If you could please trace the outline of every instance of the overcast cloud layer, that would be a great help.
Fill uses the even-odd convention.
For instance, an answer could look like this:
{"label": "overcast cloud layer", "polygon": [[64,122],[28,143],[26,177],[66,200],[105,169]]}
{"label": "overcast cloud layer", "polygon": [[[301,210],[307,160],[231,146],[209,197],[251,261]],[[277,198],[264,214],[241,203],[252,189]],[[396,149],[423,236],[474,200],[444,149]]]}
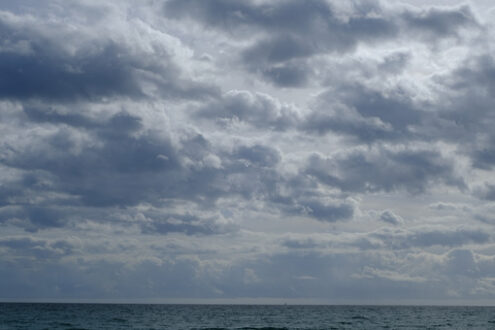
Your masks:
{"label": "overcast cloud layer", "polygon": [[493,11],[489,2],[426,1],[234,0],[103,1],[90,0],[0,1],[0,276],[0,300],[86,300],[206,302],[447,303],[486,303],[495,297],[495,72]]}

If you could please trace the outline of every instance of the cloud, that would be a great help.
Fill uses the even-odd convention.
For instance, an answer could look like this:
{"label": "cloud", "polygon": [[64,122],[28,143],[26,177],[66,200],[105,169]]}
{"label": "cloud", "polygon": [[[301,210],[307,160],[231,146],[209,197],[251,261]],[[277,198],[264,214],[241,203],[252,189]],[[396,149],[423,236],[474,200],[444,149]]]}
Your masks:
{"label": "cloud", "polygon": [[399,216],[395,214],[392,211],[388,210],[384,210],[380,215],[379,219],[384,222],[394,225],[398,225],[402,223],[403,223],[403,219]]}
{"label": "cloud", "polygon": [[[143,87],[142,82],[154,84],[161,95],[173,98],[203,98],[218,94],[217,90],[212,86],[188,80],[182,78],[180,70],[166,51],[159,54],[136,54],[127,43],[115,41],[112,37],[102,37],[87,44],[87,31],[82,27],[79,33],[72,33],[63,25],[58,22],[51,25],[29,16],[19,16],[3,13],[0,17],[0,45],[13,45],[8,47],[0,47],[0,98],[26,101],[32,99],[59,102],[79,101],[83,100],[94,102],[117,96],[138,99],[151,96]],[[74,44],[72,48],[67,45],[69,39],[79,38],[83,40],[80,44]],[[53,33],[53,29],[58,29],[57,33]]]}
{"label": "cloud", "polygon": [[479,272],[478,268],[475,261],[472,251],[464,249],[457,249],[450,251],[447,257],[447,268],[452,274],[464,276],[471,276],[474,274]]}
{"label": "cloud", "polygon": [[303,87],[311,85],[312,66],[306,61],[316,55],[332,53],[342,54],[353,52],[362,44],[372,44],[397,39],[405,36],[424,40],[428,43],[451,37],[458,37],[461,30],[480,27],[468,6],[452,9],[432,9],[425,11],[403,8],[394,10],[382,6],[377,2],[360,1],[344,6],[338,3],[320,0],[302,1],[289,0],[273,2],[235,1],[213,0],[202,1],[194,0],[182,1],[170,0],[165,3],[163,12],[166,17],[177,20],[186,18],[218,31],[224,32],[227,36],[246,40],[250,44],[240,50],[240,61],[249,72],[253,72],[278,87]]}
{"label": "cloud", "polygon": [[161,210],[149,210],[149,211],[137,214],[140,221],[143,234],[167,234],[176,232],[188,235],[209,235],[231,233],[237,231],[238,227],[232,221],[228,221],[217,215],[217,217],[205,217],[201,218],[196,215],[185,213],[187,214],[167,214]]}
{"label": "cloud", "polygon": [[413,247],[423,248],[427,247],[436,246],[457,247],[467,244],[488,244],[491,240],[491,236],[487,233],[480,229],[471,229],[459,228],[455,230],[443,228],[438,229],[430,228],[419,228],[412,231],[398,230],[386,230],[372,234],[371,236],[378,238],[383,241],[385,245],[395,249],[407,249]]}
{"label": "cloud", "polygon": [[481,52],[462,61],[449,73],[436,76],[435,81],[438,85],[439,93],[437,105],[438,109],[437,117],[432,121],[432,126],[429,131],[430,138],[439,139],[453,143],[459,146],[459,152],[469,157],[473,167],[477,169],[488,170],[492,168],[494,162],[492,146],[493,136],[490,128],[494,120],[490,116],[494,93],[493,86],[494,70],[495,66],[492,56]]}
{"label": "cloud", "polygon": [[323,199],[313,198],[311,199],[301,198],[296,199],[290,204],[283,208],[288,214],[297,215],[306,215],[323,222],[332,222],[351,219],[354,213],[354,207],[351,203],[345,202],[328,202]]}
{"label": "cloud", "polygon": [[10,252],[19,257],[30,257],[32,256],[38,259],[48,259],[59,258],[73,254],[74,250],[78,247],[73,242],[62,240],[57,240],[55,241],[35,239],[31,237],[13,237],[9,238],[0,239],[0,247],[7,247],[10,251]]}
{"label": "cloud", "polygon": [[427,39],[436,39],[448,37],[459,37],[459,32],[464,28],[476,28],[480,26],[476,18],[468,5],[456,8],[450,9],[432,8],[427,10],[413,11],[406,11],[402,13],[402,17],[405,23],[406,27],[414,33],[418,33]]}
{"label": "cloud", "polygon": [[[38,26],[28,25],[33,23],[29,17],[8,15],[4,12],[0,19],[0,25],[1,35],[0,44],[9,44],[18,45],[18,47],[0,48],[1,65],[0,98],[23,99],[38,98],[63,101],[82,98],[96,100],[105,96],[124,95],[131,97],[138,97],[143,95],[137,82],[131,61],[122,47],[109,41],[92,48],[82,49],[72,53],[66,50],[61,39],[51,38],[46,36],[51,27],[41,22],[33,22]],[[25,45],[22,49],[20,45]]]}
{"label": "cloud", "polygon": [[220,124],[226,124],[237,121],[246,122],[256,127],[265,128],[271,128],[277,130],[285,130],[295,125],[298,119],[298,114],[297,110],[293,105],[285,104],[266,94],[260,93],[254,93],[242,90],[231,90],[223,95],[222,98],[213,101],[198,109],[196,113],[197,117],[204,120],[214,120]]}
{"label": "cloud", "polygon": [[[57,130],[52,134],[38,137],[36,144],[23,146],[22,144],[12,146],[9,152],[3,155],[1,160],[4,165],[23,171],[19,178],[4,183],[1,190],[3,208],[0,213],[3,222],[17,223],[26,229],[34,231],[40,229],[65,226],[74,218],[73,213],[80,215],[87,213],[84,208],[101,208],[100,217],[108,218],[105,209],[115,207],[131,208],[143,203],[161,205],[164,198],[179,199],[201,202],[204,198],[213,201],[230,190],[229,186],[213,185],[221,176],[220,170],[207,164],[196,167],[196,163],[204,160],[197,152],[195,162],[187,166],[185,161],[193,156],[175,146],[166,138],[144,129],[140,118],[125,112],[118,113],[103,121],[79,115],[27,110],[28,117],[36,124],[65,125],[69,127]],[[188,232],[199,231],[212,232],[215,225],[194,224],[195,220],[185,217],[183,225],[156,221],[148,226],[148,232],[154,228],[157,232],[174,231]],[[237,156],[262,166],[271,166],[271,161],[277,161],[277,154],[269,155],[270,149],[259,146],[252,150],[246,147],[240,148]],[[183,147],[192,148],[197,138],[184,141]],[[87,134],[88,139],[81,144],[77,137],[78,132]],[[203,149],[203,155],[207,156],[207,149]],[[209,148],[206,141],[202,148]],[[41,200],[34,196],[45,196]]]}
{"label": "cloud", "polygon": [[427,150],[404,150],[396,151],[384,149],[379,149],[373,152],[357,151],[330,158],[325,158],[317,154],[310,155],[305,171],[308,175],[327,185],[339,188],[343,191],[360,192],[393,191],[403,189],[414,194],[424,192],[431,183],[438,182],[459,187],[465,186],[461,178],[456,177],[454,170],[450,163],[438,154]]}
{"label": "cloud", "polygon": [[372,1],[282,0],[278,1],[176,0],[143,2],[129,1],[23,1],[0,4],[0,279],[0,299],[162,299],[250,299],[302,299],[306,302],[335,303],[451,303],[454,296],[466,303],[495,295],[492,225],[494,191],[491,173],[495,160],[493,125],[494,84],[493,31],[487,12],[477,5],[436,7],[410,0],[406,4]]}
{"label": "cloud", "polygon": [[[1,213],[2,222],[18,225],[28,231],[65,226],[74,222],[73,212],[83,218],[96,216],[108,222],[110,212],[106,210],[117,207],[131,209],[143,203],[160,206],[167,200],[188,201],[211,208],[220,197],[238,196],[248,200],[266,201],[272,203],[276,189],[287,184],[276,169],[282,158],[276,149],[262,145],[240,145],[231,150],[216,149],[202,135],[194,135],[184,138],[175,145],[165,136],[144,128],[141,118],[125,112],[119,112],[104,120],[78,114],[60,113],[53,109],[27,108],[24,112],[34,125],[49,125],[60,129],[38,137],[35,145],[12,144],[1,160],[3,164],[24,172],[19,178],[1,187],[4,208]],[[166,213],[153,216],[153,221],[142,227],[146,233],[182,232],[187,233],[219,233],[232,230],[211,220],[200,221],[203,217]],[[283,212],[293,215],[308,216],[323,221],[333,221],[350,218],[353,213],[353,206],[337,201],[328,202],[316,197],[308,198],[294,195],[289,205],[282,205]],[[41,194],[46,197],[36,202],[20,202]],[[87,136],[82,140],[78,139],[80,134]],[[93,209],[89,214],[83,208]]]}
{"label": "cloud", "polygon": [[482,189],[478,189],[475,194],[479,197],[485,200],[492,201],[494,201],[495,199],[495,186],[490,184],[485,184],[485,185]]}
{"label": "cloud", "polygon": [[256,73],[276,86],[285,87],[302,87],[308,85],[311,75],[310,66],[303,60],[318,54],[329,52],[345,53],[354,50],[361,41],[367,43],[392,37],[397,33],[397,24],[372,12],[357,13],[346,20],[340,17],[337,9],[327,1],[282,1],[273,3],[237,2],[228,2],[220,0],[210,1],[167,1],[164,8],[165,15],[174,19],[188,17],[210,27],[229,33],[245,35],[244,31],[251,31],[262,36],[240,51],[240,60],[248,71]]}
{"label": "cloud", "polygon": [[[100,128],[94,131],[95,138],[102,144],[99,148],[89,144],[77,153],[64,152],[76,141],[71,141],[71,131],[67,130],[50,135],[39,141],[35,147],[15,151],[11,156],[3,160],[3,164],[26,170],[37,170],[50,174],[54,186],[67,193],[79,196],[82,203],[92,206],[123,205],[131,205],[137,203],[144,198],[150,198],[149,192],[158,189],[157,183],[144,178],[155,173],[169,173],[179,168],[179,162],[174,149],[168,141],[149,135],[145,135],[138,137],[132,136],[141,126],[139,118],[123,113],[114,116]],[[160,158],[159,155],[166,155],[167,159]]]}
{"label": "cloud", "polygon": [[[394,34],[396,30],[395,25],[380,17],[370,17],[366,15],[381,10],[377,7],[372,7],[369,11],[361,13],[358,12],[347,21],[339,19],[336,8],[328,2],[319,0],[311,1],[281,1],[273,3],[268,2],[258,4],[252,1],[242,2],[232,2],[220,0],[202,1],[192,0],[190,1],[169,1],[165,3],[164,12],[168,17],[178,18],[186,16],[199,21],[203,24],[227,31],[241,30],[246,27],[268,31],[275,34],[293,33],[300,36],[310,36],[311,40],[319,39],[325,41],[321,45],[322,49],[329,48],[339,50],[346,50],[352,48],[359,40],[376,39]],[[276,55],[280,53],[283,59],[292,58],[294,53],[299,55],[301,51],[291,52],[291,47],[285,43],[281,43],[282,48],[289,46],[289,51],[284,54],[278,46],[273,49],[276,53],[269,53],[274,60],[281,59]],[[314,53],[318,46],[313,44],[309,54]]]}
{"label": "cloud", "polygon": [[233,154],[234,157],[241,160],[244,160],[250,164],[254,164],[258,166],[265,167],[271,167],[275,166],[279,163],[281,159],[280,155],[277,150],[261,145],[255,145],[250,147],[246,146],[241,146],[236,149]]}
{"label": "cloud", "polygon": [[[308,82],[311,76],[311,69],[306,63],[295,61],[291,63],[286,63],[278,65],[274,65],[270,67],[264,68],[260,70],[261,75],[269,81],[274,84],[281,87],[301,87],[307,85]],[[261,47],[265,47],[262,44]]]}
{"label": "cloud", "polygon": [[[411,103],[409,95],[404,95],[399,91],[393,91],[385,95],[381,92],[374,91],[361,85],[343,86],[339,92],[342,99],[342,103],[353,109],[363,117],[368,118],[377,118],[382,122],[390,125],[395,129],[404,129],[409,125],[417,124],[420,119],[420,110],[415,108],[415,105]],[[328,97],[334,96],[332,93]]]}
{"label": "cloud", "polygon": [[0,97],[4,98],[21,99],[37,98],[64,101],[84,98],[92,100],[96,100],[106,96],[123,95],[131,97],[140,97],[144,96],[137,83],[132,68],[118,56],[119,51],[116,46],[108,45],[95,54],[72,58],[66,55],[58,53],[54,50],[40,48],[35,54],[25,55],[13,53],[0,53],[0,71],[2,78],[0,82]]}
{"label": "cloud", "polygon": [[294,238],[290,238],[282,241],[282,245],[292,249],[303,249],[307,248],[312,249],[320,246],[319,242],[318,242],[311,238],[300,239]]}
{"label": "cloud", "polygon": [[336,89],[327,90],[318,97],[318,103],[316,109],[307,116],[301,127],[304,131],[320,134],[325,134],[329,132],[350,137],[358,142],[372,143],[382,141],[399,141],[405,139],[417,138],[411,129],[422,123],[426,115],[411,99],[409,95],[400,90],[385,91],[377,91],[361,84],[349,85],[344,83]]}

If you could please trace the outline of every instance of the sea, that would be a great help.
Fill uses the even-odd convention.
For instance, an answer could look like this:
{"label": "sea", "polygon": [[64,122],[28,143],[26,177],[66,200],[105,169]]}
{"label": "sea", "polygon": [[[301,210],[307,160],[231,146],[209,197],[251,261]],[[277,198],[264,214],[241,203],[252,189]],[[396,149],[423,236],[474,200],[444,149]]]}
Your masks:
{"label": "sea", "polygon": [[174,305],[152,304],[73,304],[51,303],[0,303],[0,329],[180,329],[245,329],[396,329],[495,329],[495,307],[451,307],[429,306],[350,306],[278,305]]}

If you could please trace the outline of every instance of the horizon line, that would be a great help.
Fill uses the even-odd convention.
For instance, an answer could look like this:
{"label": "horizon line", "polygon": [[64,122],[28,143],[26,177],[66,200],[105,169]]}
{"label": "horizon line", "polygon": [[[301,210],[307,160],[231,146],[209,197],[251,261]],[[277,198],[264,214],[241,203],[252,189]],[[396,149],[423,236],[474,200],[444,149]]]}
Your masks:
{"label": "horizon line", "polygon": [[361,301],[362,302],[347,300],[338,301],[307,299],[299,299],[295,298],[289,299],[267,298],[218,298],[214,299],[204,298],[193,298],[133,299],[90,299],[68,298],[0,298],[0,303],[4,303],[61,304],[90,304],[143,305],[213,305],[236,306],[253,306],[257,305],[262,306],[359,306],[407,307],[409,306],[426,307],[495,307],[495,302],[492,300],[441,300],[434,301],[430,300],[405,300]]}

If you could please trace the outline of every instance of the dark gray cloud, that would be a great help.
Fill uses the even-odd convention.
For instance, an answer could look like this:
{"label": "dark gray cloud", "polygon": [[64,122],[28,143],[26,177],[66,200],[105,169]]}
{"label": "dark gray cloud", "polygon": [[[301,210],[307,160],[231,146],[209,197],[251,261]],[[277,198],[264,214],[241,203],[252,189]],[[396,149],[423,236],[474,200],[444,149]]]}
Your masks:
{"label": "dark gray cloud", "polygon": [[380,149],[374,152],[354,152],[344,155],[325,159],[316,153],[309,158],[305,173],[327,185],[337,187],[343,191],[358,192],[392,191],[402,189],[414,194],[423,192],[430,184],[439,182],[459,187],[464,187],[464,183],[461,178],[457,177],[451,163],[433,151],[423,150],[416,151],[412,150],[406,150],[396,151],[384,149]]}
{"label": "dark gray cloud", "polygon": [[456,249],[451,251],[448,255],[448,259],[446,265],[446,267],[451,274],[457,276],[463,276],[470,277],[475,276],[479,274],[479,270],[475,261],[472,251],[465,249]]}
{"label": "dark gray cloud", "polygon": [[243,25],[247,25],[256,28],[279,30],[303,31],[307,32],[311,31],[318,18],[325,18],[333,16],[333,11],[327,2],[318,0],[314,1],[305,1],[301,2],[293,1],[287,1],[275,3],[258,4],[252,1],[236,1],[214,0],[199,1],[195,0],[178,1],[174,1],[165,2],[164,13],[173,18],[179,18],[183,16],[189,17],[211,26],[227,30],[242,29]]}
{"label": "dark gray cloud", "polygon": [[[491,107],[491,103],[495,94],[495,63],[491,55],[483,55],[471,57],[460,63],[458,67],[447,75],[440,75],[436,77],[436,82],[446,89],[442,96],[442,100],[440,117],[453,123],[450,135],[445,132],[440,132],[447,138],[457,139],[462,138],[461,142],[473,139],[473,136],[489,133],[485,126],[489,125],[493,119],[490,115]],[[484,157],[480,155],[480,164],[483,164],[482,159]]]}
{"label": "dark gray cloud", "polygon": [[[22,100],[37,99],[60,102],[75,101],[99,101],[109,97],[142,98],[149,95],[143,90],[142,81],[155,84],[161,96],[176,98],[202,98],[217,95],[218,90],[212,86],[182,79],[179,67],[175,65],[168,54],[164,53],[158,58],[148,56],[135,56],[126,44],[115,42],[111,38],[98,40],[92,45],[81,44],[78,49],[72,50],[66,47],[64,38],[72,38],[76,36],[50,36],[44,31],[50,29],[42,21],[36,22],[37,27],[19,23],[5,22],[0,17],[0,45],[16,45],[11,47],[2,47],[0,54],[0,98]],[[28,21],[28,18],[20,16],[19,21]],[[84,39],[84,33],[79,36]]]}
{"label": "dark gray cloud", "polygon": [[485,145],[477,148],[472,154],[472,158],[474,167],[487,170],[491,170],[495,164],[495,148],[492,147],[493,143],[492,140]]}
{"label": "dark gray cloud", "polygon": [[141,225],[143,234],[166,234],[175,232],[179,232],[188,235],[208,235],[224,233],[230,233],[235,231],[239,228],[232,223],[222,223],[213,218],[202,219],[190,214],[163,214],[163,212],[155,212],[155,214],[150,214],[150,212],[146,212],[145,214],[148,220]]}
{"label": "dark gray cloud", "polygon": [[308,199],[303,197],[296,198],[292,198],[287,201],[282,201],[279,199],[272,200],[283,206],[282,208],[286,213],[291,215],[308,216],[323,222],[335,222],[341,220],[346,220],[351,219],[354,213],[354,208],[352,204],[343,202],[338,203],[334,202],[326,202],[320,195],[319,198]]}
{"label": "dark gray cloud", "polygon": [[[130,97],[141,97],[144,96],[134,75],[133,68],[118,54],[122,52],[116,45],[108,45],[96,54],[83,54],[72,57],[64,54],[59,50],[53,49],[47,49],[42,44],[30,46],[34,49],[32,54],[0,53],[0,98],[24,99],[35,98],[64,101],[82,99],[97,100],[105,96],[124,95]],[[10,37],[9,33],[6,38]]]}
{"label": "dark gray cloud", "polygon": [[483,54],[470,57],[461,62],[456,68],[447,74],[435,76],[435,81],[441,89],[437,106],[439,110],[435,119],[430,123],[431,127],[428,131],[430,138],[452,142],[458,145],[459,152],[468,156],[471,160],[472,166],[477,169],[490,170],[495,163],[493,144],[495,140],[491,127],[495,121],[492,114],[492,106],[495,94],[495,62],[492,55]]}
{"label": "dark gray cloud", "polygon": [[275,65],[258,70],[264,78],[278,86],[283,87],[298,87],[305,86],[308,82],[311,76],[311,70],[309,66],[305,63],[301,61],[291,61],[293,62]]}
{"label": "dark gray cloud", "polygon": [[[4,165],[21,170],[25,173],[16,180],[6,183],[1,188],[2,203],[1,216],[3,222],[16,223],[30,231],[67,225],[74,216],[85,214],[84,208],[131,207],[143,202],[158,204],[165,198],[176,198],[195,201],[203,199],[214,201],[218,196],[227,192],[230,187],[211,184],[222,174],[212,168],[196,169],[184,166],[181,158],[188,155],[183,153],[171,144],[167,139],[142,130],[141,119],[124,112],[116,114],[105,121],[97,120],[72,114],[64,114],[29,109],[25,113],[38,124],[68,125],[39,140],[35,145],[25,147],[13,146],[2,157],[1,161]],[[83,130],[93,138],[77,152],[67,151],[75,146],[74,133],[75,128]],[[183,225],[169,224],[170,231],[192,232],[196,226],[185,219]],[[158,232],[164,232],[167,224],[149,225]],[[33,202],[34,196],[46,196],[41,201]],[[98,211],[103,220],[109,216],[103,211]],[[184,144],[189,147],[194,143],[194,138]],[[49,197],[52,195],[62,195],[57,198]]]}
{"label": "dark gray cloud", "polygon": [[336,94],[340,96],[342,103],[355,110],[363,117],[368,118],[377,118],[384,123],[389,124],[395,129],[399,129],[404,130],[409,125],[417,124],[421,118],[420,109],[415,108],[415,104],[412,103],[409,95],[400,90],[394,91],[389,91],[387,96],[381,92],[372,90],[361,85],[355,85],[353,86],[343,86]]}
{"label": "dark gray cloud", "polygon": [[402,141],[406,139],[416,139],[420,140],[431,139],[431,131],[435,130],[431,123],[434,119],[433,114],[422,109],[427,105],[414,103],[405,91],[399,89],[392,91],[382,91],[370,88],[360,84],[348,84],[344,83],[336,89],[330,89],[318,96],[318,101],[305,116],[300,115],[298,109],[291,105],[283,103],[264,94],[241,91],[232,91],[200,108],[195,113],[198,119],[212,120],[221,125],[227,125],[238,120],[259,128],[268,128],[281,131],[296,129],[306,133],[324,135],[330,132],[347,137],[354,142],[371,144],[383,141]]}
{"label": "dark gray cloud", "polygon": [[[474,228],[420,227],[407,229],[396,227],[384,227],[376,231],[365,234],[349,234],[344,238],[332,234],[326,235],[302,235],[294,237],[285,238],[280,241],[282,246],[292,249],[304,249],[318,251],[344,246],[364,250],[381,250],[385,251],[394,250],[405,250],[413,248],[422,249],[432,247],[439,247],[449,249],[469,245],[483,245],[488,246],[492,241],[492,236],[480,228]],[[381,220],[395,225],[400,224],[404,221],[400,220],[392,222]],[[381,214],[393,215],[392,211],[386,211]]]}
{"label": "dark gray cloud", "polygon": [[5,165],[31,171],[42,171],[51,175],[54,185],[63,191],[80,197],[82,203],[93,206],[130,205],[137,203],[144,198],[153,198],[148,192],[159,189],[160,184],[148,176],[158,173],[170,173],[179,168],[179,162],[175,151],[168,141],[159,139],[150,135],[137,137],[133,136],[140,127],[139,118],[124,113],[116,115],[94,132],[96,137],[103,144],[100,148],[88,145],[78,154],[66,152],[72,145],[71,132],[67,130],[61,130],[43,141],[39,141],[38,146],[25,150],[17,150],[10,156],[2,160]]}
{"label": "dark gray cloud", "polygon": [[[276,35],[281,35],[283,39],[278,39],[278,44],[267,50],[258,49],[263,52],[267,51],[264,56],[269,61],[278,61],[285,60],[303,55],[309,55],[327,49],[339,51],[345,51],[354,47],[361,40],[374,40],[394,35],[397,30],[395,24],[381,17],[370,17],[381,10],[376,6],[371,6],[366,10],[362,7],[363,12],[356,11],[347,21],[338,17],[338,13],[329,2],[320,0],[302,1],[284,1],[264,3],[216,0],[199,1],[195,0],[185,1],[174,1],[165,2],[164,14],[172,18],[189,17],[209,26],[227,31],[241,30],[246,27],[270,32]],[[282,36],[289,33],[298,36],[305,37],[298,40]],[[318,40],[319,44],[313,42]]]}
{"label": "dark gray cloud", "polygon": [[379,72],[384,72],[392,74],[397,74],[402,72],[405,68],[410,60],[411,60],[412,54],[405,52],[396,52],[392,54],[387,56],[383,60],[378,66]]}
{"label": "dark gray cloud", "polygon": [[320,242],[315,241],[314,239],[308,238],[290,238],[282,240],[281,244],[286,247],[292,249],[313,249],[321,246]]}
{"label": "dark gray cloud", "polygon": [[380,215],[379,219],[384,222],[394,225],[398,225],[402,223],[403,221],[403,219],[402,218],[391,211],[389,210],[384,210]]}
{"label": "dark gray cloud", "polygon": [[[84,99],[97,100],[104,96],[125,95],[132,97],[144,96],[136,79],[131,60],[123,47],[109,41],[94,50],[82,49],[72,54],[63,48],[63,40],[49,39],[33,27],[14,26],[0,19],[0,44],[18,44],[17,48],[12,47],[0,53],[1,65],[0,98],[24,99],[35,98],[64,101],[76,99]],[[40,22],[38,28],[43,31],[44,26]]]}
{"label": "dark gray cloud", "polygon": [[247,91],[238,91],[234,90],[227,93],[220,98],[209,103],[197,110],[196,115],[199,119],[212,120],[224,125],[236,120],[248,123],[256,127],[263,128],[271,128],[277,130],[284,130],[289,128],[295,126],[298,120],[298,114],[293,106],[281,103],[269,95],[258,93],[254,93]]}
{"label": "dark gray cloud", "polygon": [[413,247],[424,248],[434,246],[457,247],[467,244],[486,244],[491,242],[491,235],[480,229],[468,229],[446,230],[445,228],[437,229],[424,228],[413,231],[405,231],[399,230],[395,232],[391,231],[378,232],[371,235],[373,237],[378,238],[383,241],[384,244],[395,249],[407,249]]}
{"label": "dark gray cloud", "polygon": [[97,128],[102,126],[103,124],[96,120],[87,117],[79,113],[61,113],[53,109],[41,106],[29,106],[22,109],[30,121],[41,123],[59,124],[63,124],[74,127],[81,128],[92,129]]}
{"label": "dark gray cloud", "polygon": [[361,42],[371,42],[396,36],[398,29],[397,24],[391,20],[380,16],[380,9],[376,6],[371,6],[362,12],[357,11],[347,19],[342,19],[329,2],[320,0],[304,1],[286,1],[259,3],[251,1],[246,2],[217,0],[199,1],[167,1],[163,12],[170,18],[188,17],[225,32],[244,35],[246,30],[269,35],[261,37],[251,45],[241,51],[240,57],[243,64],[249,71],[257,73],[275,85],[283,87],[299,87],[307,85],[311,76],[311,68],[303,61],[293,60],[307,58],[320,53],[331,52],[343,53],[353,50]]}
{"label": "dark gray cloud", "polygon": [[319,96],[319,103],[316,110],[309,114],[301,126],[303,130],[320,134],[331,132],[349,137],[359,142],[372,143],[379,141],[397,141],[405,139],[420,138],[410,130],[424,121],[429,116],[416,104],[411,100],[410,95],[399,89],[385,92],[374,90],[361,84],[348,85],[344,84],[336,89],[331,89]]}
{"label": "dark gray cloud", "polygon": [[38,239],[34,239],[31,237],[14,237],[10,238],[5,238],[0,240],[0,247],[7,247],[13,255],[24,257],[34,257],[38,259],[46,259],[61,258],[61,257],[73,254],[75,249],[77,248],[74,243],[66,240],[59,240],[51,241]]}
{"label": "dark gray cloud", "polygon": [[[61,205],[57,205],[55,201],[51,200],[47,202],[36,204],[35,203],[29,204],[10,203],[10,205],[0,208],[0,223],[6,224],[21,228],[28,232],[35,233],[41,230],[46,230],[67,227],[71,220],[78,219],[88,211],[75,208],[71,208]],[[31,192],[22,198],[26,198],[40,194],[49,192],[41,190],[36,192]],[[62,205],[65,201],[60,201]]]}
{"label": "dark gray cloud", "polygon": [[372,143],[385,140],[399,140],[403,138],[403,133],[408,133],[395,131],[392,128],[377,120],[367,120],[357,117],[348,116],[343,118],[338,115],[326,114],[322,111],[311,113],[301,127],[302,126],[303,130],[321,135],[331,132],[348,137],[359,142]]}
{"label": "dark gray cloud", "polygon": [[489,201],[495,201],[495,185],[485,183],[485,184],[482,188],[478,188],[475,192],[475,195],[480,198]]}
{"label": "dark gray cloud", "polygon": [[241,146],[236,149],[233,154],[237,159],[244,160],[251,164],[255,164],[262,167],[272,167],[276,165],[280,162],[281,158],[279,153],[275,150],[271,148],[261,145],[255,145],[251,147],[245,146]]}
{"label": "dark gray cloud", "polygon": [[[2,222],[18,225],[28,231],[65,226],[75,221],[72,213],[100,218],[104,221],[109,221],[109,212],[104,209],[117,207],[128,208],[147,203],[158,206],[166,199],[190,201],[208,208],[213,206],[219,197],[240,196],[248,200],[272,201],[278,189],[289,183],[275,169],[281,160],[278,150],[262,145],[240,145],[229,151],[216,150],[202,135],[195,135],[181,140],[180,145],[175,146],[166,138],[144,129],[141,119],[126,112],[117,113],[105,120],[97,119],[78,114],[60,113],[53,109],[26,108],[24,112],[32,124],[58,128],[55,133],[42,137],[32,146],[6,146],[1,161],[3,165],[22,170],[24,174],[1,187],[0,195],[3,208],[0,213]],[[152,221],[143,226],[143,232],[150,233],[182,232],[187,234],[200,233],[218,233],[234,230],[215,221],[191,215],[157,214],[151,217]],[[333,221],[350,218],[353,213],[353,207],[344,203],[324,203],[316,196],[312,198],[302,197],[297,191],[283,207],[285,214],[307,216],[323,221]],[[81,146],[74,136],[83,132],[91,138]],[[46,196],[43,200],[35,203],[29,200],[40,194]],[[204,160],[216,154],[218,165]],[[103,209],[85,214],[84,207]],[[266,105],[272,106],[270,98],[265,98]],[[62,195],[56,199],[50,195]],[[79,151],[71,152],[74,148]]]}
{"label": "dark gray cloud", "polygon": [[476,19],[469,6],[462,6],[462,7],[451,9],[432,8],[427,10],[413,11],[406,11],[401,15],[408,29],[409,29],[414,33],[420,33],[424,38],[431,39],[436,39],[448,37],[459,37],[460,30],[464,28],[475,28],[480,26]]}
{"label": "dark gray cloud", "polygon": [[246,62],[253,62],[257,63],[261,62],[276,63],[282,63],[294,59],[308,57],[313,53],[310,47],[311,43],[306,39],[298,38],[288,35],[284,35],[272,40],[264,40],[252,47],[246,50],[243,55],[243,60]]}
{"label": "dark gray cloud", "polygon": [[[317,190],[317,184],[303,173],[291,175],[279,175],[275,176],[272,173],[268,177],[272,180],[272,184],[268,186],[270,189],[265,190],[264,196],[267,205],[279,211],[283,216],[300,217],[309,217],[318,221],[331,223],[333,222],[349,220],[354,216],[355,206],[351,201],[342,199],[342,196],[334,196]],[[278,179],[273,180],[274,177]]]}
{"label": "dark gray cloud", "polygon": [[251,32],[261,36],[249,46],[241,50],[240,57],[246,69],[259,75],[276,86],[285,87],[298,87],[307,86],[312,79],[311,66],[303,60],[318,54],[327,53],[345,53],[354,51],[360,43],[371,43],[393,39],[403,35],[415,38],[419,35],[428,41],[457,36],[461,29],[480,26],[468,6],[452,9],[432,9],[428,11],[412,10],[403,10],[400,14],[381,7],[378,2],[357,1],[350,4],[351,10],[344,13],[338,6],[330,2],[321,0],[296,1],[290,0],[269,2],[209,0],[205,1],[193,0],[182,1],[170,0],[165,3],[164,14],[171,19],[189,18],[209,27],[222,31],[230,35],[246,38]]}

